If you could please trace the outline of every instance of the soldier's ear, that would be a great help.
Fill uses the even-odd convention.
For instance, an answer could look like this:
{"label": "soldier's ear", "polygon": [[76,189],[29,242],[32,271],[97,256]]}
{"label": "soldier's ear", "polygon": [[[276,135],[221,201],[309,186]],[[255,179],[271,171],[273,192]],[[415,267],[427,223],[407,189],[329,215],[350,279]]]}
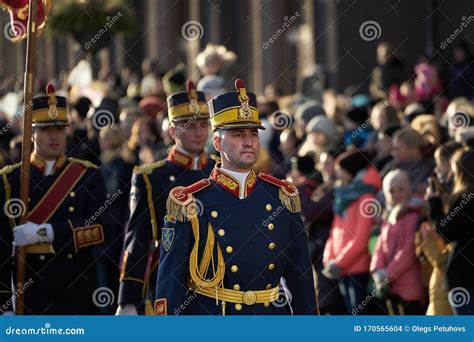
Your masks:
{"label": "soldier's ear", "polygon": [[219,132],[214,132],[213,139],[213,144],[216,151],[220,152],[222,151],[221,138]]}
{"label": "soldier's ear", "polygon": [[174,124],[175,123],[170,123],[169,128],[168,126],[169,133],[172,139],[175,140],[176,138],[176,128]]}

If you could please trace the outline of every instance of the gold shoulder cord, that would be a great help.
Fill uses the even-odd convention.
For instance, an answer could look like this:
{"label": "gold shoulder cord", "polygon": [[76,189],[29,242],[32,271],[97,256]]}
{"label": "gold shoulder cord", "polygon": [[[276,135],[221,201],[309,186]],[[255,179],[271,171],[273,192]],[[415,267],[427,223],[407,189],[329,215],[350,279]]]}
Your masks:
{"label": "gold shoulder cord", "polygon": [[[4,173],[3,172],[2,177],[4,182],[5,194],[5,204],[6,202],[7,204],[11,197],[11,189],[10,185],[8,181],[7,175]],[[15,221],[12,215],[6,215],[9,217],[10,225],[13,232],[13,229],[16,225]]]}
{"label": "gold shoulder cord", "polygon": [[[216,305],[218,305],[217,287],[224,287],[225,264],[222,252],[219,245],[215,241],[215,236],[211,224],[208,225],[208,234],[206,244],[200,264],[198,268],[198,254],[200,237],[199,230],[199,221],[198,216],[194,215],[188,218],[191,223],[195,240],[190,256],[189,267],[191,279],[192,279],[193,285],[199,288],[216,288]],[[206,276],[210,265],[212,267],[213,277],[207,280]],[[213,251],[214,249],[214,245],[217,245],[217,265],[215,264]],[[225,302],[221,302],[222,308],[222,314],[225,315]]]}
{"label": "gold shoulder cord", "polygon": [[[152,238],[155,243],[157,247],[158,231],[157,223],[158,225],[156,213],[153,201],[152,186],[147,173],[143,173],[142,175],[144,179],[146,185],[147,191],[147,198],[151,221],[152,231]],[[143,285],[142,295],[145,299],[145,312],[147,316],[155,315],[154,314],[153,306],[147,295],[149,288],[149,279],[145,279],[144,286]],[[150,273],[151,273],[153,265],[150,265]]]}
{"label": "gold shoulder cord", "polygon": [[145,172],[142,175],[144,179],[146,185],[147,191],[147,197],[151,220],[152,226],[152,236],[154,241],[156,241],[158,236],[157,220],[156,213],[153,201],[152,186],[148,176]]}

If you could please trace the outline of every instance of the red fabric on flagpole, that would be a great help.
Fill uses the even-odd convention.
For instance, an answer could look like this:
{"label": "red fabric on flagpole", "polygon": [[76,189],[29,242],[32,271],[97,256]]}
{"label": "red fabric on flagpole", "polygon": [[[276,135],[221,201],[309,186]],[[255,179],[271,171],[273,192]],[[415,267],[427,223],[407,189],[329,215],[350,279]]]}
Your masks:
{"label": "red fabric on flagpole", "polygon": [[[5,36],[14,43],[26,38],[27,34],[29,0],[0,0],[0,7],[5,10],[9,11],[11,20],[8,29],[5,29]],[[51,8],[51,4],[52,0],[43,0],[38,3],[37,25],[37,34],[40,35],[44,29],[49,12]]]}

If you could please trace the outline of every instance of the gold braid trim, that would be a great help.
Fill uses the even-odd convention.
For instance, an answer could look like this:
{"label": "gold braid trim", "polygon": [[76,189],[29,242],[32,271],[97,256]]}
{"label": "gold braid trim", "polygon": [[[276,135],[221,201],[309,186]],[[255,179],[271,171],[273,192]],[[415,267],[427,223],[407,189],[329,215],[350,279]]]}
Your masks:
{"label": "gold braid trim", "polygon": [[[198,267],[198,253],[200,236],[199,235],[199,220],[196,214],[189,218],[191,223],[195,240],[190,256],[189,267],[191,279],[195,286],[199,288],[217,288],[223,285],[223,281],[225,273],[225,264],[222,252],[218,244],[217,247],[217,252],[218,256],[217,265],[214,264],[214,258],[213,253],[215,242],[215,236],[210,223],[208,227],[208,236],[203,256],[200,267]],[[209,263],[212,263],[212,267],[214,275],[211,279],[206,278],[206,274],[209,268]]]}
{"label": "gold braid trim", "polygon": [[143,176],[146,185],[147,193],[147,197],[148,205],[150,213],[152,228],[152,237],[154,241],[157,241],[158,237],[158,228],[157,224],[158,224],[155,208],[153,200],[152,187],[152,185],[148,176],[148,174],[144,173]]}
{"label": "gold braid trim", "polygon": [[[7,204],[11,197],[11,188],[9,182],[8,183],[7,173],[3,172],[5,173],[1,173],[3,179],[5,192],[5,204],[6,202]],[[16,225],[15,221],[12,215],[7,215],[9,219],[10,225],[13,233],[13,229]]]}
{"label": "gold braid trim", "polygon": [[279,192],[279,198],[282,203],[290,212],[295,213],[301,212],[301,203],[298,192],[289,193],[286,189],[285,187],[280,187]]}

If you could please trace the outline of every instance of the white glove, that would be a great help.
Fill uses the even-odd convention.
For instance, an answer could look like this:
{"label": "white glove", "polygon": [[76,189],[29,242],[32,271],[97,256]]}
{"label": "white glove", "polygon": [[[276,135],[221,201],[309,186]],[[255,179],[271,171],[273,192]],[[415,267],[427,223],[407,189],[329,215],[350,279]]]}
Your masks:
{"label": "white glove", "polygon": [[15,316],[15,312],[13,311],[6,311],[2,313],[2,316]]}
{"label": "white glove", "polygon": [[335,260],[329,260],[322,272],[323,275],[330,279],[340,279],[342,276],[342,271],[340,267],[337,264]]}
{"label": "white glove", "polygon": [[27,223],[20,225],[16,226],[13,231],[14,233],[14,240],[13,245],[17,247],[33,244],[40,243],[52,243],[54,239],[54,232],[51,224],[47,224],[49,223],[39,225],[28,221]]}
{"label": "white glove", "polygon": [[117,316],[137,316],[138,314],[136,308],[137,307],[133,304],[126,304],[124,305],[119,305],[115,314]]}
{"label": "white glove", "polygon": [[388,272],[384,269],[378,269],[373,272],[372,276],[377,287],[381,286],[385,286],[388,284],[389,280],[389,276]]}

